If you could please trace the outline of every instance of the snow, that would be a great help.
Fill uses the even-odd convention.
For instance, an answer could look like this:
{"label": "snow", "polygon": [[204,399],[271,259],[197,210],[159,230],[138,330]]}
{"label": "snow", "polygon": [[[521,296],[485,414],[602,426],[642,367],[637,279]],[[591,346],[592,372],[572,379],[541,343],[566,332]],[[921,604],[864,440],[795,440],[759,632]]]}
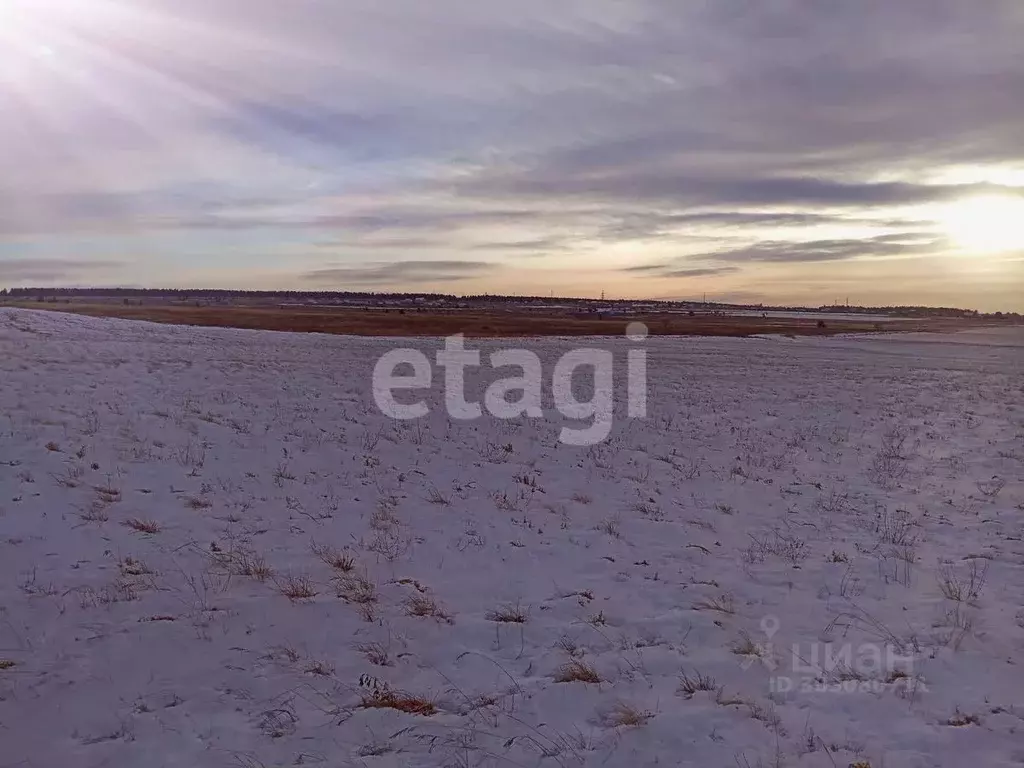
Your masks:
{"label": "snow", "polygon": [[[0,315],[0,764],[7,766],[326,766],[747,766],[908,768],[1024,764],[1024,348],[1019,329],[965,335],[779,339],[648,338],[648,419],[617,421],[608,442],[585,449],[558,443],[559,419],[449,421],[437,390],[424,422],[388,421],[372,403],[370,376],[376,358],[398,345],[437,350],[441,340],[393,340],[181,327],[4,309]],[[563,351],[583,343],[613,350],[620,362],[633,341],[602,339],[519,339],[550,366]],[[397,702],[388,692],[409,694],[432,706],[420,713],[363,704]],[[564,672],[593,671],[601,682],[557,682]],[[469,374],[467,392],[478,397],[494,376]],[[350,572],[331,566],[326,546],[353,560]],[[875,651],[887,653],[881,670],[857,662]],[[513,342],[472,340],[487,351]]]}

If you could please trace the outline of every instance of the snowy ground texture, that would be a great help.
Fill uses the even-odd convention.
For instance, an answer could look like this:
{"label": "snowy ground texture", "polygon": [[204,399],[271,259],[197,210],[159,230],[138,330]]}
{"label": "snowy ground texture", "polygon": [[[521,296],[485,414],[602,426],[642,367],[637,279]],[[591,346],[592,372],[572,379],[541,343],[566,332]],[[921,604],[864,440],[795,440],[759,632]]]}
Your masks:
{"label": "snowy ground texture", "polygon": [[[377,766],[629,766],[911,768],[1024,766],[1024,337],[1020,332],[816,339],[648,339],[650,407],[647,421],[618,421],[608,442],[589,449],[558,444],[558,420],[449,422],[435,392],[431,415],[420,422],[395,423],[379,415],[370,396],[370,369],[397,341],[179,327],[0,309],[0,764],[3,768]],[[547,362],[580,340],[526,340]],[[861,663],[871,648],[888,648],[901,663]],[[486,372],[469,380],[471,395],[497,377]],[[629,341],[596,339],[623,358]]]}

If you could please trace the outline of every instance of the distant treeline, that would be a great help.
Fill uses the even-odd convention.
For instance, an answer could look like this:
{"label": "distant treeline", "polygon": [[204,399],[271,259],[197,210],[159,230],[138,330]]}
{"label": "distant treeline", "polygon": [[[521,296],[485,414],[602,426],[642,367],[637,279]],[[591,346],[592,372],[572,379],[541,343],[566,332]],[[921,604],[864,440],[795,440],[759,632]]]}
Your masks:
{"label": "distant treeline", "polygon": [[903,317],[955,317],[970,318],[974,317],[997,318],[1020,320],[1024,318],[1020,313],[1008,312],[981,313],[977,310],[943,307],[913,306],[861,307],[843,306],[823,306],[816,311],[849,314],[870,314],[889,315]]}
{"label": "distant treeline", "polygon": [[413,301],[475,304],[503,302],[550,304],[561,303],[617,305],[653,304],[673,305],[681,302],[667,302],[655,300],[643,301],[620,299],[603,300],[566,297],[538,296],[506,296],[490,294],[459,296],[451,294],[398,292],[322,291],[207,289],[100,288],[23,287],[0,290],[0,294],[15,298],[44,300],[50,298],[108,298],[167,299],[179,301],[230,299],[258,299],[379,302]]}
{"label": "distant treeline", "polygon": [[975,317],[981,314],[976,310],[945,307],[910,306],[864,307],[856,306],[831,305],[818,307],[815,311],[823,312],[849,314],[870,314],[912,316],[953,317]]}
{"label": "distant treeline", "polygon": [[28,287],[0,290],[0,294],[18,298],[63,297],[146,298],[168,298],[187,301],[197,298],[278,298],[305,299],[372,299],[385,300],[402,298],[409,299],[456,299],[455,295],[397,293],[318,291],[253,291],[226,289],[157,289],[135,288],[34,288]]}

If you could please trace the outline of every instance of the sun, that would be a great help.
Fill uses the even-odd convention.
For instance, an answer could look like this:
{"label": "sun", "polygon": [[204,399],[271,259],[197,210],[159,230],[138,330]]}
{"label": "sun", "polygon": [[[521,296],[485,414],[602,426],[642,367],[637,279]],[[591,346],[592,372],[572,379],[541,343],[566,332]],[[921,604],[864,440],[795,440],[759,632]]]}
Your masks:
{"label": "sun", "polygon": [[987,195],[967,199],[951,204],[941,217],[941,224],[950,240],[965,251],[988,254],[1024,250],[1024,197],[1015,197],[996,195]]}

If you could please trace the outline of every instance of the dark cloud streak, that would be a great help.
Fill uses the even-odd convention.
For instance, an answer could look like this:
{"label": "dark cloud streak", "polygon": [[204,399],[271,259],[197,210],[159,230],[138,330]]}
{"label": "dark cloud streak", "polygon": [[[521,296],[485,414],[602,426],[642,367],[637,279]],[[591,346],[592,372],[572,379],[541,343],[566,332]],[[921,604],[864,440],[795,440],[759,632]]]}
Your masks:
{"label": "dark cloud streak", "polygon": [[495,268],[494,264],[488,262],[447,260],[425,260],[325,268],[311,271],[302,275],[305,280],[324,285],[341,286],[348,285],[390,287],[406,284],[460,281],[481,275]]}
{"label": "dark cloud streak", "polygon": [[123,262],[102,260],[81,260],[50,258],[33,258],[29,259],[0,259],[0,282],[9,283],[25,283],[31,281],[50,283],[66,280],[78,280],[93,274],[108,273],[123,266]]}
{"label": "dark cloud streak", "polygon": [[838,239],[807,241],[760,241],[742,247],[689,255],[669,262],[628,267],[621,271],[648,277],[666,278],[711,276],[739,272],[743,266],[761,263],[785,264],[840,261],[865,258],[900,257],[917,254],[926,255],[939,251],[946,245],[941,239],[926,233],[906,232],[859,239]]}

